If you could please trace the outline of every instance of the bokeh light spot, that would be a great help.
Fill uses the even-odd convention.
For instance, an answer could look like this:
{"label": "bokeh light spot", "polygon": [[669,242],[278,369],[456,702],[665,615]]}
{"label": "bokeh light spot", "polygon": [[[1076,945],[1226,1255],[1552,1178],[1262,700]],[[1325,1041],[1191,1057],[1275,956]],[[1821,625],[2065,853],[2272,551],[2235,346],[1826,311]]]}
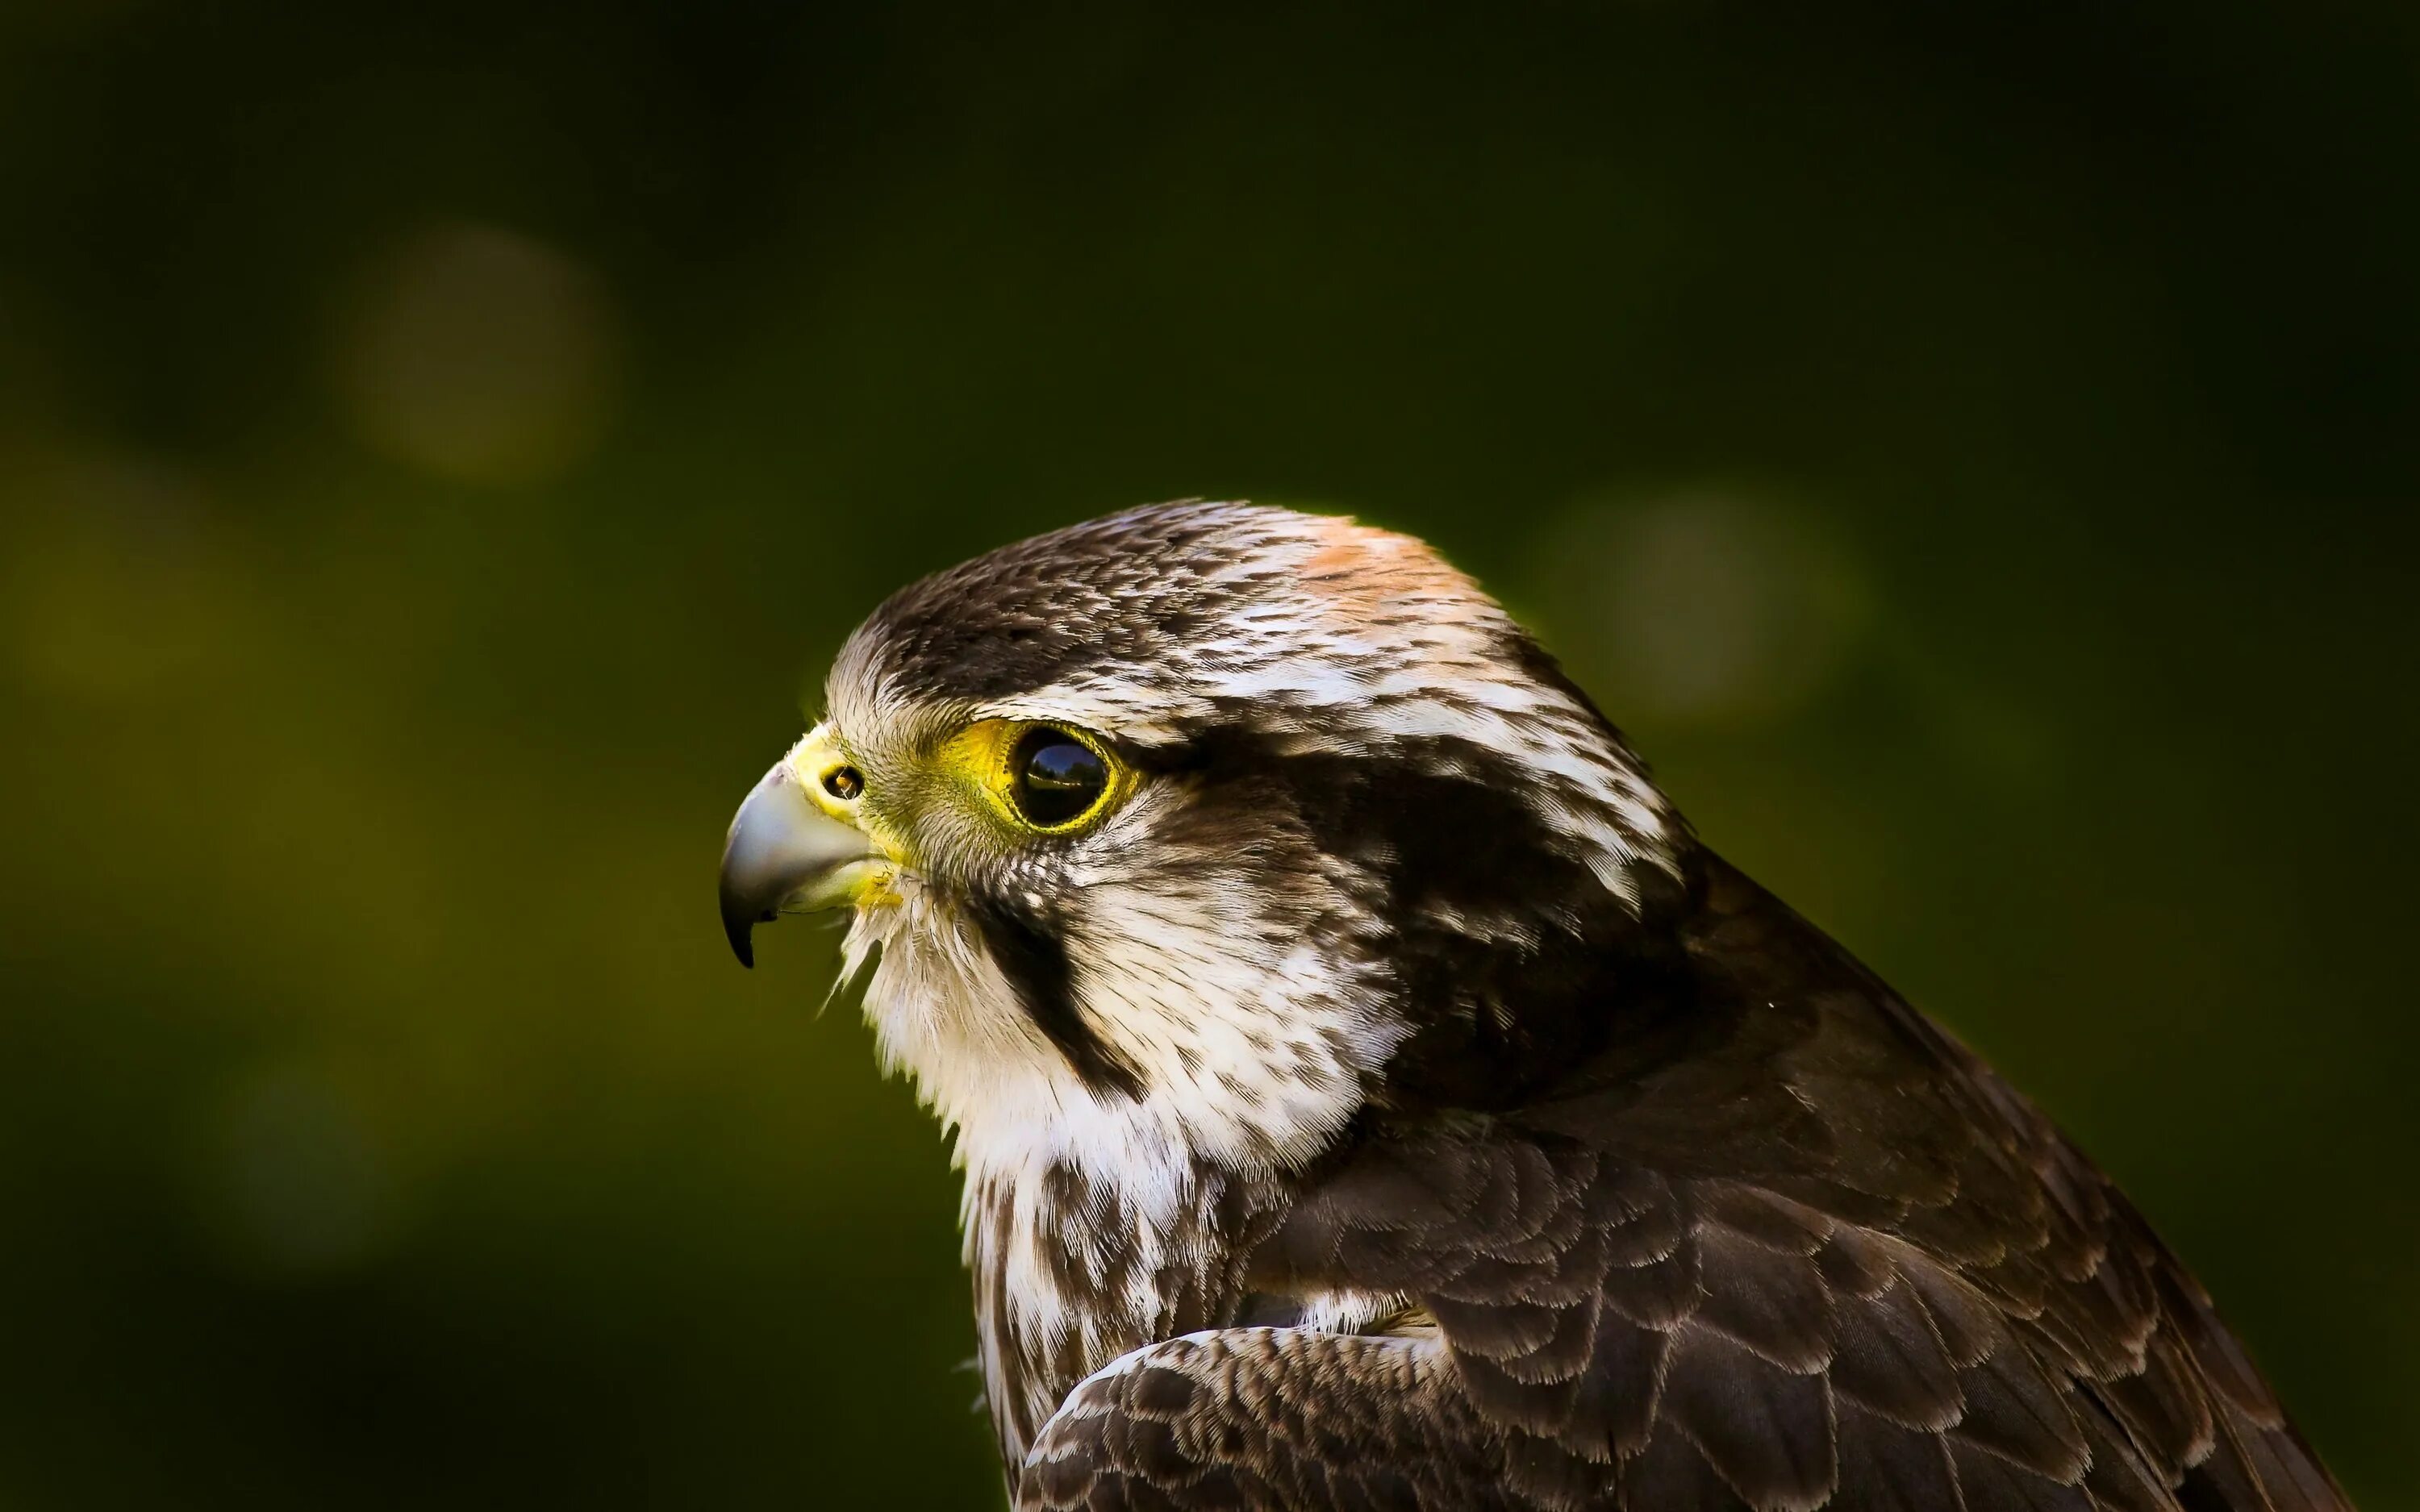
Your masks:
{"label": "bokeh light spot", "polygon": [[1617,718],[1663,725],[1758,723],[1792,714],[1820,694],[1838,673],[1871,619],[1869,596],[1852,556],[1807,517],[1784,505],[1745,493],[1710,488],[1643,498],[1586,500],[1548,523],[1536,536],[1534,577],[1556,646]]}
{"label": "bokeh light spot", "polygon": [[214,1218],[240,1258],[278,1273],[309,1274],[351,1269],[375,1257],[396,1232],[396,1196],[391,1162],[355,1090],[324,1067],[295,1060],[258,1069],[233,1086],[218,1110],[209,1183]]}
{"label": "bokeh light spot", "polygon": [[492,485],[538,483],[560,475],[591,454],[610,416],[618,385],[620,347],[613,307],[598,278],[564,254],[513,231],[477,224],[453,224],[421,232],[380,260],[360,280],[337,325],[334,358],[335,378],[349,422],[359,439],[382,454],[448,480]]}

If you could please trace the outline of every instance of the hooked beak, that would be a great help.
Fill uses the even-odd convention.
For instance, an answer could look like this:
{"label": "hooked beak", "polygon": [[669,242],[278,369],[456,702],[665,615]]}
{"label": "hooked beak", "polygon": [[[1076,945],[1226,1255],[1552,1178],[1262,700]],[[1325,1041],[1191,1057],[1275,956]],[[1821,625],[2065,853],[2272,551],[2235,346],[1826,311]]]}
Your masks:
{"label": "hooked beak", "polygon": [[752,927],[786,912],[813,912],[851,903],[882,858],[861,830],[824,812],[810,797],[787,757],[768,770],[740,807],[729,829],[720,874],[720,913],[732,949],[743,967],[752,967]]}

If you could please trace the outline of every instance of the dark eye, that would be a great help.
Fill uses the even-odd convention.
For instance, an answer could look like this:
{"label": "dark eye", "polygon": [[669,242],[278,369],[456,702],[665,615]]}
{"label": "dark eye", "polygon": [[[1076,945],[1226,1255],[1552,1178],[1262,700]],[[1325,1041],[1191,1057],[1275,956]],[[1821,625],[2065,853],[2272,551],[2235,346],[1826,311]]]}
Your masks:
{"label": "dark eye", "polygon": [[1011,793],[1017,810],[1028,822],[1044,828],[1059,827],[1082,817],[1098,802],[1108,787],[1109,774],[1105,762],[1092,748],[1061,731],[1039,726],[1021,736],[1009,763]]}

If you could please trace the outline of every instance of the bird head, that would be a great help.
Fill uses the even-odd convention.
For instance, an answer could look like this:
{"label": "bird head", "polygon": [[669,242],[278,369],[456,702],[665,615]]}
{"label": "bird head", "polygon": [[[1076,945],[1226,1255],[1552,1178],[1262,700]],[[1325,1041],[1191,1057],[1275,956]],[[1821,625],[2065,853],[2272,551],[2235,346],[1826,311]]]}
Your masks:
{"label": "bird head", "polygon": [[744,964],[753,926],[783,913],[847,909],[844,977],[861,977],[880,1050],[958,1134],[958,1159],[985,1165],[1044,1153],[1094,1165],[1131,1161],[1142,1146],[1243,1171],[1299,1166],[1367,1106],[1517,1090],[1525,1068],[1544,1070],[1570,1031],[1534,1005],[1583,998],[1676,885],[1687,834],[1610,725],[1501,608],[1419,541],[1341,519],[1235,503],[1188,502],[1133,510],[1007,547],[901,590],[852,634],[829,674],[825,717],[770,769],[733,821],[721,880],[723,922]]}

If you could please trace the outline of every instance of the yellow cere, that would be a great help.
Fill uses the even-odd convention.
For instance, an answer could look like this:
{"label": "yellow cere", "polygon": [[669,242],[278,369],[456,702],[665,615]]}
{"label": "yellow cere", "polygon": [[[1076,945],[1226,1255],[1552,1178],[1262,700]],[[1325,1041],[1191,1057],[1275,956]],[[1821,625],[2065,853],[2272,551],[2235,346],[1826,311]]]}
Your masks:
{"label": "yellow cere", "polygon": [[832,737],[827,725],[817,725],[794,746],[785,759],[811,801],[831,817],[863,828],[848,805],[835,796],[825,785],[826,775],[850,764],[848,758]]}

